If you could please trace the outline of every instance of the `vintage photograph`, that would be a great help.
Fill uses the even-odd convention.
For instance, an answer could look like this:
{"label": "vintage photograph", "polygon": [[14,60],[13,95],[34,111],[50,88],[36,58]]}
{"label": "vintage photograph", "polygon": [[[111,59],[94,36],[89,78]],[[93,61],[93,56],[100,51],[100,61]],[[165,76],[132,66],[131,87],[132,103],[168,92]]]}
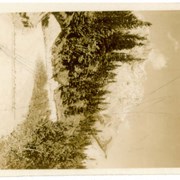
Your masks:
{"label": "vintage photograph", "polygon": [[180,10],[105,10],[95,11],[82,9],[81,11],[51,11],[31,12],[27,11],[5,12],[0,12],[0,152],[0,170],[35,169],[108,169],[131,168],[180,168],[180,67]]}

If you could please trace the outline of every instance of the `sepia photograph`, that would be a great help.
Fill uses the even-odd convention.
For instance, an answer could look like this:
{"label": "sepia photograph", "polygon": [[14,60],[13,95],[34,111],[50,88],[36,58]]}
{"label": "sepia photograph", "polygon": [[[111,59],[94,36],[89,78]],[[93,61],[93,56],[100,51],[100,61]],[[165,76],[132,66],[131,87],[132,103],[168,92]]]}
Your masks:
{"label": "sepia photograph", "polygon": [[136,5],[130,8],[117,4],[109,8],[89,8],[73,9],[73,5],[68,4],[73,10],[59,8],[49,9],[42,5],[41,11],[34,9],[15,10],[0,11],[0,151],[0,170],[43,170],[50,169],[54,170],[91,169],[91,171],[101,169],[112,169],[167,168],[180,168],[180,58],[180,4],[174,5],[177,9],[161,8],[157,3],[148,10],[148,5],[140,6]]}

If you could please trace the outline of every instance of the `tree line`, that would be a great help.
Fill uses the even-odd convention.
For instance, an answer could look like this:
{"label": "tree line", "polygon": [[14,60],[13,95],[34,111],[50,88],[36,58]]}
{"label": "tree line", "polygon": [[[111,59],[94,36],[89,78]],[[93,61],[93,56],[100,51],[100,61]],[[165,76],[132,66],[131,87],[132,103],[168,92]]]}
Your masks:
{"label": "tree line", "polygon": [[[42,64],[38,65],[35,84],[29,108],[29,112],[23,124],[9,136],[9,141],[18,142],[8,146],[5,156],[6,162],[4,166],[6,168],[36,169],[59,168],[85,168],[85,161],[87,157],[85,151],[92,142],[93,136],[98,136],[99,131],[94,124],[98,121],[99,112],[105,109],[109,104],[105,100],[106,94],[111,92],[107,91],[107,86],[111,83],[115,83],[115,69],[122,65],[120,63],[127,63],[135,61],[142,61],[136,58],[129,52],[132,48],[145,45],[147,37],[132,33],[132,30],[141,27],[150,26],[151,24],[138,19],[132,11],[112,11],[90,12],[49,12],[44,15],[41,20],[43,28],[48,28],[50,16],[54,16],[61,27],[61,31],[54,42],[52,49],[52,57],[53,77],[59,86],[55,91],[57,114],[58,118],[56,122],[52,122],[49,117],[49,109],[47,93],[44,89],[45,84],[47,80],[45,71]],[[27,28],[31,27],[30,19],[25,12],[19,14],[23,24]],[[23,135],[25,137],[23,142],[18,144]],[[41,107],[36,104],[42,103]],[[127,50],[126,53],[122,50]]]}

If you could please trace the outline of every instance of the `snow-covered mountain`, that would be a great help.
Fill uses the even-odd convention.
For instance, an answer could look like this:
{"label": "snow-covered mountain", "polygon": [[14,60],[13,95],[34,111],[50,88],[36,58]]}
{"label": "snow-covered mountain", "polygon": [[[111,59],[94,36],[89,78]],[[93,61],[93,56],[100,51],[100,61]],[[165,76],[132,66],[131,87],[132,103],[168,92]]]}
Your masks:
{"label": "snow-covered mountain", "polygon": [[[50,19],[49,27],[43,31],[41,23],[37,21],[41,17],[39,12],[34,14],[28,14],[30,21],[34,26],[29,28],[23,26],[21,21],[17,14],[0,14],[0,24],[2,28],[0,30],[0,72],[0,96],[1,94],[0,103],[0,118],[1,124],[0,135],[6,135],[10,133],[25,117],[27,112],[30,99],[31,98],[34,81],[34,74],[36,62],[40,60],[43,61],[47,69],[48,79],[48,83],[47,87],[49,95],[51,109],[52,111],[52,119],[55,119],[56,114],[55,111],[55,107],[53,103],[53,87],[56,85],[52,78],[51,61],[51,46],[59,32],[60,28],[53,16]],[[13,109],[13,98],[15,105],[15,110]],[[14,115],[13,111],[15,111],[15,116]],[[46,42],[47,46],[44,46]],[[13,60],[15,62],[13,65]],[[43,37],[46,36],[46,39]]]}

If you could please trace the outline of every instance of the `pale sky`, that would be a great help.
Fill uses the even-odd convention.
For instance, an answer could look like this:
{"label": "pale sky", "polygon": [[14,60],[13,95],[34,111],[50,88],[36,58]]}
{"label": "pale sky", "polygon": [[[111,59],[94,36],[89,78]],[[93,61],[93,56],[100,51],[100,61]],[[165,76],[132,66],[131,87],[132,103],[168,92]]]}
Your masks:
{"label": "pale sky", "polygon": [[126,120],[128,121],[128,129],[125,122],[120,125],[119,133],[115,141],[114,145],[109,152],[108,160],[99,164],[99,167],[108,168],[125,168],[129,167],[133,168],[138,167],[180,167],[180,113],[179,109],[180,105],[180,35],[180,11],[166,11],[162,12],[158,11],[154,12],[150,11],[140,12],[144,19],[152,23],[150,30],[150,40],[152,44],[152,51],[150,54],[150,59],[146,66],[147,79],[144,83],[144,87],[145,93],[144,98],[141,104],[133,109]]}

